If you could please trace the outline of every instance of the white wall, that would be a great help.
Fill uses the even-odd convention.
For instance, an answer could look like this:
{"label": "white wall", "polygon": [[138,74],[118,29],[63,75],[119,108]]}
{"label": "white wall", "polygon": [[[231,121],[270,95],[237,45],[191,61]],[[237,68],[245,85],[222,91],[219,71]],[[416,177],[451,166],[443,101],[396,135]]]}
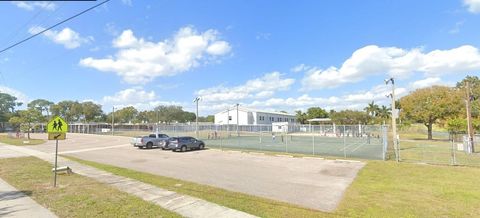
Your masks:
{"label": "white wall", "polygon": [[[239,120],[239,125],[269,125],[275,122],[284,122],[293,123],[297,122],[295,116],[290,115],[276,114],[261,112],[249,112],[242,110],[238,110]],[[220,112],[215,115],[215,124],[223,125],[230,124],[237,124],[237,112],[236,108],[232,108],[229,112],[225,111]],[[227,121],[228,115],[232,118],[230,121]],[[265,119],[259,120],[261,115]],[[273,118],[273,120],[270,119]],[[281,118],[281,120],[278,119]],[[291,120],[294,119],[294,121]]]}

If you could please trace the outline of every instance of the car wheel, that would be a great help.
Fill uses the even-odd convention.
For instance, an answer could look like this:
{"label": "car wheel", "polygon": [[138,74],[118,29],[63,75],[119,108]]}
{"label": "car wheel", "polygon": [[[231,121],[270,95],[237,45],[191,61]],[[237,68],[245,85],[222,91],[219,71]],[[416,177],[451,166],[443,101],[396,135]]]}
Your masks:
{"label": "car wheel", "polygon": [[182,153],[183,152],[186,152],[187,150],[187,148],[184,144],[181,148]]}
{"label": "car wheel", "polygon": [[198,148],[200,149],[198,150],[203,150],[204,148],[204,144],[200,144]]}
{"label": "car wheel", "polygon": [[150,149],[151,149],[153,145],[154,144],[150,142],[148,143],[147,144],[147,148]]}
{"label": "car wheel", "polygon": [[165,150],[165,148],[163,147],[160,149]]}

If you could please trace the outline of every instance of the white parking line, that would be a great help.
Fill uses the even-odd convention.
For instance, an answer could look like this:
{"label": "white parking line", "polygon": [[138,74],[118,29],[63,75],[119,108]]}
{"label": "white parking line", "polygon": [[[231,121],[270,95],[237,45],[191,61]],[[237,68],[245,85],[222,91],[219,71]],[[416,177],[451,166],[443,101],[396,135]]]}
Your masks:
{"label": "white parking line", "polygon": [[[82,149],[70,151],[59,152],[59,154],[65,154],[78,153],[91,151],[102,150],[114,148],[124,147],[131,146],[133,145],[127,144],[123,144],[121,145],[110,146],[104,147],[90,148],[86,149]],[[53,152],[52,154],[54,154]]]}

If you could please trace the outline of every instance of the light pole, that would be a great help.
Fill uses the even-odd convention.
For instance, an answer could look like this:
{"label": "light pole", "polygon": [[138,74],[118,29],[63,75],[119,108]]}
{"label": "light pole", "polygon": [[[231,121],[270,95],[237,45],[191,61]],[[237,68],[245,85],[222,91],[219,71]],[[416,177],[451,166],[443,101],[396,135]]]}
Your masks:
{"label": "light pole", "polygon": [[115,108],[116,107],[112,106],[112,137],[114,134],[114,118]]}
{"label": "light pole", "polygon": [[198,139],[198,105],[200,98],[201,97],[197,97],[192,101],[196,103],[196,129],[195,127],[196,131],[194,132],[196,132],[196,136]]}
{"label": "light pole", "polygon": [[230,136],[229,130],[229,126],[230,114],[229,116],[230,107],[227,107],[227,134],[229,138]]}
{"label": "light pole", "polygon": [[393,144],[395,152],[396,157],[396,161],[399,162],[400,158],[399,147],[397,139],[396,126],[396,118],[398,115],[395,105],[395,84],[393,76],[392,78],[386,79],[385,80],[386,85],[388,85],[390,82],[392,85],[392,92],[390,96],[391,98],[392,112],[392,128],[393,140]]}
{"label": "light pole", "polygon": [[239,107],[239,105],[237,102],[236,107],[237,116],[236,114],[237,126],[236,125],[237,138],[239,135],[239,109],[238,111]]}

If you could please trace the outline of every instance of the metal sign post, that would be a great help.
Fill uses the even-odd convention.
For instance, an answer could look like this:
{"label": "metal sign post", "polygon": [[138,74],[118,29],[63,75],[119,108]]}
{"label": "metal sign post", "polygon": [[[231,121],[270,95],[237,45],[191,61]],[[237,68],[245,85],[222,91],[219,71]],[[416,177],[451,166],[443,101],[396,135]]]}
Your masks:
{"label": "metal sign post", "polygon": [[54,174],[54,187],[56,187],[57,175],[57,165],[58,149],[58,139],[56,139],[56,144],[55,155],[55,159]]}
{"label": "metal sign post", "polygon": [[53,186],[56,187],[57,181],[58,158],[58,140],[65,140],[66,138],[66,133],[68,130],[68,123],[63,120],[62,118],[57,116],[50,120],[47,125],[48,139],[50,140],[54,140],[56,141],[55,146],[55,157],[54,170],[53,168],[54,174],[54,182]]}

